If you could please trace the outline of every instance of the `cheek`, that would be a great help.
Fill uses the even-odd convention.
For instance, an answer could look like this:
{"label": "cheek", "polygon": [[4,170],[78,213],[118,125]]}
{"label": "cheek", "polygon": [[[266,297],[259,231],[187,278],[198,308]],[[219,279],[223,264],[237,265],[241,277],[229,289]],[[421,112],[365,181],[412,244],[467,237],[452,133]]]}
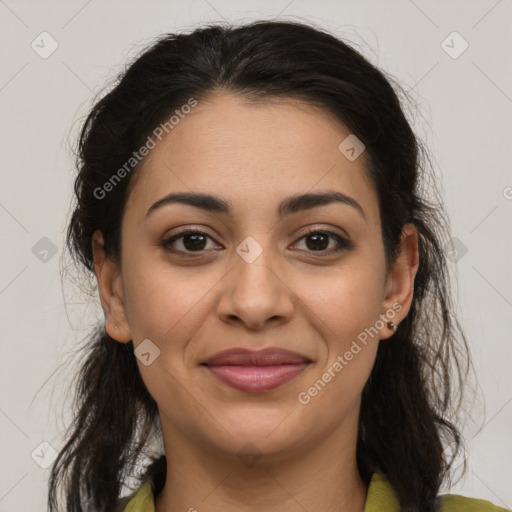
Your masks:
{"label": "cheek", "polygon": [[346,265],[327,273],[313,275],[309,274],[297,275],[295,282],[295,290],[312,317],[312,321],[316,320],[316,324],[330,344],[338,344],[340,349],[353,337],[374,324],[379,317],[382,298],[382,276],[378,269],[369,265],[364,265],[354,262],[354,264]]}
{"label": "cheek", "polygon": [[163,349],[171,343],[175,348],[187,335],[187,325],[194,324],[209,299],[209,294],[221,277],[218,271],[203,272],[196,268],[173,268],[168,264],[162,264],[153,260],[145,266],[140,258],[139,263],[130,266],[128,261],[125,268],[130,269],[124,278],[125,284],[125,310],[135,344],[145,338],[153,339]]}
{"label": "cheek", "polygon": [[[188,393],[183,391],[183,383],[190,379],[185,359],[188,344],[204,321],[212,307],[211,300],[215,285],[219,280],[217,273],[200,272],[192,269],[170,269],[169,265],[163,266],[153,262],[148,265],[131,266],[131,272],[126,276],[125,295],[125,309],[135,348],[144,340],[149,339],[158,349],[158,356],[147,366],[138,358],[137,362],[141,376],[149,392],[160,406],[166,408],[170,402],[169,397],[172,396],[172,408],[167,412],[181,418],[183,412],[195,407]],[[185,422],[187,414],[181,419]]]}
{"label": "cheek", "polygon": [[357,415],[361,393],[373,367],[379,343],[378,331],[375,326],[380,314],[380,300],[379,275],[367,272],[364,276],[355,271],[345,274],[331,277],[324,287],[320,287],[308,296],[308,303],[313,313],[310,320],[321,339],[316,371],[297,397],[299,403],[306,408],[303,412],[320,419],[325,428],[334,427],[349,414]]}
{"label": "cheek", "polygon": [[360,393],[372,369],[378,347],[382,289],[382,274],[378,267],[359,262],[339,268],[328,276],[312,278],[304,276],[295,282],[302,284],[299,292],[306,306],[310,320],[321,339],[317,373],[311,383],[311,394],[324,397],[317,402],[325,404],[331,400],[340,405],[354,403]]}

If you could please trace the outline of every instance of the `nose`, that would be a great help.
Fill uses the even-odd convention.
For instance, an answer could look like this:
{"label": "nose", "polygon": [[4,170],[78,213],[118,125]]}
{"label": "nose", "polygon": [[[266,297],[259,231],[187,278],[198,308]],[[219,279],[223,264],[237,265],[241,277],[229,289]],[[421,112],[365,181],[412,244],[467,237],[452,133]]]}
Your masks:
{"label": "nose", "polygon": [[269,321],[276,325],[288,322],[292,318],[296,301],[292,283],[288,282],[286,276],[266,255],[270,250],[266,250],[254,261],[249,263],[235,253],[234,257],[234,267],[222,281],[224,287],[217,308],[218,317],[224,322],[233,324],[242,323],[247,329],[254,330],[262,329]]}

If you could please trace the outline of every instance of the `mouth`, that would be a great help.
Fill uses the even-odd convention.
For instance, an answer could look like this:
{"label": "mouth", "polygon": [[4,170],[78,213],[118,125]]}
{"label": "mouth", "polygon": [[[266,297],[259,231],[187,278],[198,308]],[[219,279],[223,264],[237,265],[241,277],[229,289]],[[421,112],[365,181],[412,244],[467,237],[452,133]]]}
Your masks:
{"label": "mouth", "polygon": [[216,379],[229,386],[240,391],[256,393],[269,391],[278,388],[298,376],[311,363],[310,359],[297,353],[282,349],[270,348],[258,351],[253,351],[245,349],[232,349],[217,353],[202,363]]}

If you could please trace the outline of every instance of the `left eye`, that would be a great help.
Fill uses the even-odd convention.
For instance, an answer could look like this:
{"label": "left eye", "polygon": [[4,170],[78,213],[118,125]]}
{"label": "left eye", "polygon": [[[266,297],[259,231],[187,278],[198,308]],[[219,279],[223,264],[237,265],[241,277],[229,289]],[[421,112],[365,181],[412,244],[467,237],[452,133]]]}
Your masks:
{"label": "left eye", "polygon": [[[350,247],[350,244],[347,240],[336,234],[328,231],[311,231],[298,240],[305,240],[306,246],[308,249],[314,252],[325,252],[330,253],[339,251]],[[326,250],[329,247],[330,239],[337,243],[337,247]]]}

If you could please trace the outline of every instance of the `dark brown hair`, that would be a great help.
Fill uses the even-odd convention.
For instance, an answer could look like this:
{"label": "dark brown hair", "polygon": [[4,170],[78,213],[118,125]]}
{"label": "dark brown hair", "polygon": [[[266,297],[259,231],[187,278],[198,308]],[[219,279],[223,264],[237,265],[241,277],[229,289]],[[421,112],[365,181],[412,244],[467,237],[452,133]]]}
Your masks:
{"label": "dark brown hair", "polygon": [[[411,310],[390,341],[380,343],[374,367],[363,391],[357,452],[358,469],[367,481],[375,470],[385,474],[395,489],[403,510],[432,512],[442,480],[449,477],[451,460],[443,456],[443,443],[459,449],[462,440],[452,418],[460,403],[463,382],[469,366],[466,341],[453,312],[446,259],[443,248],[449,227],[434,182],[429,199],[426,195],[432,168],[428,155],[406,119],[400,98],[403,89],[343,40],[305,24],[295,22],[261,21],[237,27],[216,25],[199,28],[191,33],[164,35],[137,57],[120,77],[115,87],[95,104],[84,123],[79,142],[75,185],[76,203],[66,236],[70,253],[94,280],[91,236],[98,228],[104,235],[106,252],[113,258],[120,258],[120,229],[126,197],[137,167],[101,199],[97,191],[120,169],[160,123],[192,97],[199,102],[219,90],[262,100],[279,97],[301,99],[330,113],[362,141],[366,147],[367,171],[379,196],[383,243],[389,265],[397,253],[402,229],[405,223],[413,223],[419,234],[420,262]],[[122,344],[109,337],[102,321],[83,349],[85,357],[77,376],[74,420],[68,431],[67,441],[52,468],[49,493],[49,512],[58,510],[57,487],[63,487],[66,512],[112,512],[124,482],[134,471],[136,462],[154,433],[158,409],[142,380],[135,360],[133,343]],[[165,456],[161,456],[138,481],[150,475],[161,489],[165,480]]]}

